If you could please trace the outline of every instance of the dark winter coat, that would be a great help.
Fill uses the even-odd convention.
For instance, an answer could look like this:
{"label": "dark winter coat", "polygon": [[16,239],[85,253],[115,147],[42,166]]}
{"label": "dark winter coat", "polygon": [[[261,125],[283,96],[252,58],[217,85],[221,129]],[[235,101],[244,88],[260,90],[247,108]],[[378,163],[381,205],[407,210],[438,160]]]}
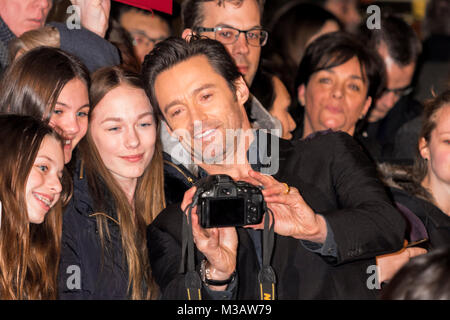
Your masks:
{"label": "dark winter coat", "polygon": [[[396,204],[402,212],[413,213],[422,223],[426,230],[426,236],[429,240],[425,247],[428,249],[433,249],[439,247],[450,245],[450,217],[437,207],[429,200],[430,196],[426,190],[419,184],[413,181],[410,168],[406,167],[396,166],[384,164],[380,167],[380,171],[387,185],[389,185],[391,194]],[[421,227],[409,218],[409,220],[408,228],[412,233]],[[417,238],[412,240],[418,240]]]}
{"label": "dark winter coat", "polygon": [[[112,199],[108,199],[109,208],[101,212],[96,212],[85,175],[80,168],[79,161],[74,176],[74,189],[73,196],[65,210],[63,218],[61,257],[59,276],[59,299],[128,299],[128,270],[122,246],[120,230]],[[106,249],[103,251],[101,246],[96,217],[98,215],[106,216],[111,238],[110,242],[106,237],[105,244]],[[104,197],[110,197],[106,191]],[[79,282],[77,276],[80,275]]]}
{"label": "dark winter coat", "polygon": [[[317,134],[314,138],[294,141],[279,140],[279,171],[273,176],[278,180],[297,188],[306,202],[315,212],[324,216],[334,236],[337,252],[319,254],[307,248],[304,241],[276,234],[272,263],[277,277],[276,290],[278,299],[374,299],[378,293],[368,283],[370,275],[368,267],[375,265],[375,256],[397,251],[402,247],[405,229],[404,219],[391,203],[383,185],[378,178],[374,165],[366,156],[354,139],[345,133],[337,133]],[[178,204],[166,208],[147,229],[149,256],[153,274],[165,298],[186,299],[186,291],[184,287],[184,275],[177,273],[181,258],[181,227],[183,216]],[[249,229],[237,228],[239,240],[237,262],[238,285],[235,294],[238,299],[260,299],[257,276],[260,267],[254,242],[251,238]],[[202,256],[198,251],[197,264],[201,262]],[[208,298],[207,292],[203,288],[202,293],[203,297]],[[274,154],[271,161],[276,161]],[[254,171],[259,169],[252,165]]]}

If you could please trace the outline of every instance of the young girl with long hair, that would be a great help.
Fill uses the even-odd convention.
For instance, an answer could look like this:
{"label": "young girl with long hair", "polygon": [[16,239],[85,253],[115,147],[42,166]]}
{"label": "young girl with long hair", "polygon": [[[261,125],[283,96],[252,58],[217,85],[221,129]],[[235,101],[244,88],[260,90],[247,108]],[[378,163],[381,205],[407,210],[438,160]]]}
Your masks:
{"label": "young girl with long hair", "polygon": [[5,72],[0,83],[0,112],[32,116],[47,123],[59,133],[64,139],[64,148],[65,164],[71,160],[73,150],[85,134],[88,126],[89,100],[88,90],[90,83],[89,73],[85,66],[75,57],[59,49],[47,47],[40,47],[23,54]]}
{"label": "young girl with long hair", "polygon": [[422,118],[422,125],[419,137],[417,155],[414,166],[385,170],[395,201],[408,209],[421,219],[428,233],[430,249],[450,244],[450,90],[446,90],[441,94],[430,100],[425,105],[424,112]]}
{"label": "young girl with long hair", "polygon": [[[60,294],[62,299],[148,299],[157,297],[157,289],[152,279],[147,253],[146,234],[146,227],[164,207],[162,150],[159,138],[159,121],[146,95],[139,76],[116,67],[110,67],[99,70],[92,75],[92,85],[90,91],[91,109],[89,127],[86,137],[80,144],[81,160],[77,162],[74,180],[74,194],[64,215],[61,268],[60,269]],[[81,282],[69,284],[72,274],[66,270],[73,265],[80,266]]]}
{"label": "young girl with long hair", "polygon": [[62,192],[61,180],[64,164],[63,147],[61,138],[55,131],[42,122],[31,117],[15,115],[0,115],[0,150],[2,157],[0,168],[0,199],[1,203],[0,230],[0,299],[57,299],[57,271],[59,260],[61,232],[61,199],[66,196]]}
{"label": "young girl with long hair", "polygon": [[[416,160],[414,166],[396,166],[384,164],[380,167],[383,178],[390,189],[393,198],[398,208],[410,221],[410,237],[423,238],[427,240],[423,245],[428,250],[432,250],[446,246],[450,243],[450,103],[450,90],[446,90],[440,95],[426,102],[422,118],[422,126],[419,136]],[[389,279],[412,257],[427,252],[419,247],[411,247],[403,250],[393,255],[377,260],[381,271],[380,279]]]}

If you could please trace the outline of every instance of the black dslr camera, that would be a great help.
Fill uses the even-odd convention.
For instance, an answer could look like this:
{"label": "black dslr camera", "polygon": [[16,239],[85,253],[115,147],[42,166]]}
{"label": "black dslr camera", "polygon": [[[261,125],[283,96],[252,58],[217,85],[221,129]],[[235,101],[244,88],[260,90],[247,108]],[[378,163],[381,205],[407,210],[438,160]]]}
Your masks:
{"label": "black dslr camera", "polygon": [[258,224],[261,222],[266,206],[260,188],[243,181],[233,181],[231,177],[227,175],[211,175],[196,182],[198,199],[197,204],[197,212],[199,217],[200,225],[204,228],[240,226]]}

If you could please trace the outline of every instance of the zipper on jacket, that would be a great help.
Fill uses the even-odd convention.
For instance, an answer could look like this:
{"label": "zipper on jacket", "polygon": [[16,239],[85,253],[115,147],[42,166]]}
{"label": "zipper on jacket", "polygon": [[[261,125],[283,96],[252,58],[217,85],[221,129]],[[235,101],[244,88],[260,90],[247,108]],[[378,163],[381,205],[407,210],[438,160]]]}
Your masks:
{"label": "zipper on jacket", "polygon": [[193,185],[194,184],[194,180],[190,177],[185,174],[181,169],[171,162],[167,160],[164,160],[164,163],[168,164],[174,168],[184,176],[187,181]]}

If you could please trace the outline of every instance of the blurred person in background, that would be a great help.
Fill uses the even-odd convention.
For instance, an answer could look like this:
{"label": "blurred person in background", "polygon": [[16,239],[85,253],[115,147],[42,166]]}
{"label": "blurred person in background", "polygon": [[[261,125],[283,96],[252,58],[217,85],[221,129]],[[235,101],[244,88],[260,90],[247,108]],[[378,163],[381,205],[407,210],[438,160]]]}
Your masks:
{"label": "blurred person in background", "polygon": [[19,37],[12,40],[9,44],[9,57],[12,62],[26,52],[38,47],[44,46],[58,48],[75,56],[80,59],[91,73],[102,67],[108,66],[112,66],[120,64],[120,58],[118,49],[112,44],[86,28],[78,29],[69,29],[65,23],[52,22],[43,27],[25,32]]}
{"label": "blurred person in background", "polygon": [[113,3],[113,14],[115,18],[120,24],[124,28],[132,35],[133,42],[135,53],[140,63],[144,61],[145,56],[152,50],[155,44],[167,38],[171,35],[171,29],[169,21],[167,17],[161,13],[156,13],[123,4]]}
{"label": "blurred person in background", "polygon": [[426,99],[434,98],[432,93],[439,94],[448,88],[448,83],[450,80],[450,24],[449,20],[450,14],[450,2],[447,0],[431,0],[427,2],[425,21],[424,19],[424,36],[423,51],[418,64],[418,77],[414,97],[422,102]]}
{"label": "blurred person in background", "polygon": [[264,71],[260,67],[254,79],[251,89],[254,95],[269,112],[274,117],[280,121],[282,126],[282,131],[281,138],[289,140],[293,137],[292,132],[296,129],[296,124],[289,111],[289,109],[292,105],[292,99],[287,89],[283,83],[279,78],[268,72]]}
{"label": "blurred person in background", "polygon": [[137,56],[135,51],[134,40],[130,33],[124,28],[115,20],[111,19],[109,28],[105,37],[106,39],[119,49],[121,60],[120,66],[124,69],[136,73],[140,73],[141,66],[141,62]]}
{"label": "blurred person in background", "polygon": [[317,5],[296,0],[288,2],[277,11],[269,25],[270,37],[268,41],[268,45],[263,48],[263,57],[269,60],[271,68],[283,82],[289,90],[293,97],[296,97],[294,85],[295,73],[305,51],[307,46],[316,38],[325,33],[338,31],[342,29],[341,22],[330,12]]}
{"label": "blurred person in background", "polygon": [[361,22],[362,17],[359,11],[359,0],[318,0],[313,2],[321,5],[327,10],[334,14],[342,23],[345,27],[345,30],[352,33],[356,31],[358,27]]}
{"label": "blurred person in background", "polygon": [[42,27],[45,24],[47,16],[53,4],[53,0],[4,0],[0,2],[0,75],[8,64],[8,45],[10,41],[17,37],[21,36],[24,32]]}
{"label": "blurred person in background", "polygon": [[[450,2],[446,0],[432,0],[427,2],[426,13],[423,33],[425,39],[423,43],[423,52],[419,59],[416,75],[417,80],[414,93],[413,94],[414,98],[423,103],[428,99],[433,98],[450,87],[450,24],[448,20],[450,15]],[[418,116],[407,122],[399,129],[395,139],[393,155],[394,159],[407,159],[409,163],[415,158],[416,150],[416,145],[411,141],[418,141],[420,130],[422,123],[422,117]]]}
{"label": "blurred person in background", "polygon": [[369,112],[366,125],[361,128],[356,137],[362,143],[373,159],[379,162],[388,161],[395,161],[393,154],[395,139],[398,129],[405,123],[421,114],[423,108],[420,102],[413,99],[411,94],[413,91],[412,82],[418,58],[421,52],[421,44],[414,30],[402,19],[392,15],[381,16],[381,29],[368,29],[365,24],[361,25],[359,35],[368,48],[375,48],[384,61],[386,73],[386,84],[381,96],[374,101],[374,105]]}

